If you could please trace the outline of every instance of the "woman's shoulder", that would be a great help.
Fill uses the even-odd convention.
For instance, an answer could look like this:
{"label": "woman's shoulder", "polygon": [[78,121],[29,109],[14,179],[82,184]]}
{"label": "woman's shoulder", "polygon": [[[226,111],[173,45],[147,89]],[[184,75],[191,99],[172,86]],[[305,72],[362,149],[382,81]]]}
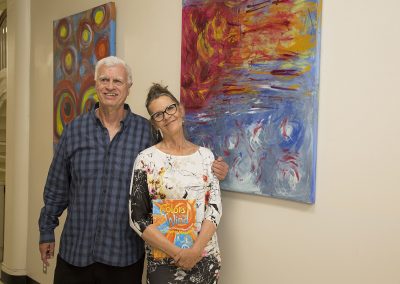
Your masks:
{"label": "woman's shoulder", "polygon": [[156,147],[154,145],[150,147],[143,150],[138,154],[138,159],[139,157],[143,158],[148,157],[152,157],[157,151]]}
{"label": "woman's shoulder", "polygon": [[199,145],[199,150],[198,150],[201,155],[205,157],[210,157],[208,158],[214,159],[214,155],[212,151],[210,151],[212,150],[206,147],[200,146]]}
{"label": "woman's shoulder", "polygon": [[155,145],[150,147],[145,149],[140,152],[136,158],[136,161],[141,160],[146,160],[151,159],[156,151]]}
{"label": "woman's shoulder", "polygon": [[135,159],[134,169],[145,169],[149,168],[153,164],[156,154],[156,148],[153,146],[150,147],[145,149],[140,152]]}

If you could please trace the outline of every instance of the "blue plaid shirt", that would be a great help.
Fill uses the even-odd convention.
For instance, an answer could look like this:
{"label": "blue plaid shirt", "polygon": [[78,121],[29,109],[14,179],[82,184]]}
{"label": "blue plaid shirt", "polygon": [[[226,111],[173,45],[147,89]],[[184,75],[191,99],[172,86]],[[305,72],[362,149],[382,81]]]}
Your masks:
{"label": "blue plaid shirt", "polygon": [[101,123],[95,114],[95,109],[75,119],[64,130],[56,150],[49,171],[44,191],[44,206],[41,211],[39,220],[40,236],[40,242],[55,242],[54,229],[59,223],[58,218],[67,207],[68,212],[60,242],[59,254],[64,260],[73,265],[81,267],[97,262],[115,266],[128,266],[139,260],[144,254],[144,245],[142,239],[129,227],[128,199],[131,175],[134,161],[139,152],[150,146],[150,124],[146,119],[132,113],[128,105],[124,105],[128,113],[121,123],[121,128],[110,143],[108,131]]}

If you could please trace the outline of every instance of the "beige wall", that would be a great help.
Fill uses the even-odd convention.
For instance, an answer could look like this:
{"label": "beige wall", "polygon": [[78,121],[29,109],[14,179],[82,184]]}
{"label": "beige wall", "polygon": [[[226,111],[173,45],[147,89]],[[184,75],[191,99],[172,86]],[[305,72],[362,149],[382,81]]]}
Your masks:
{"label": "beige wall", "polygon": [[[386,0],[377,5],[376,1],[368,0],[339,1],[325,0],[323,10],[323,21],[317,175],[317,200],[314,206],[286,201],[227,192],[223,193],[224,216],[218,233],[223,255],[223,267],[221,283],[272,283],[276,284],[309,283],[400,283],[399,265],[400,261],[400,222],[399,159],[400,120],[397,115],[400,98],[397,86],[400,62],[400,25],[397,20],[400,7],[398,0]],[[42,191],[52,154],[52,21],[105,2],[92,0],[34,0],[31,9],[31,64],[29,160],[29,212],[28,217],[27,274],[41,283],[51,283],[52,269],[47,276],[42,274],[37,246],[38,238],[37,220],[42,201]],[[152,82],[163,80],[175,93],[179,91],[181,0],[142,0],[115,0],[117,8],[117,55],[124,58],[134,69],[134,86],[128,101],[139,114],[146,114],[143,106],[146,90]]]}
{"label": "beige wall", "polygon": [[5,205],[4,240],[4,257],[1,270],[14,275],[23,275],[27,274],[26,265],[27,238],[28,236],[28,193],[29,171],[28,159],[29,155],[29,107],[30,109],[29,84],[30,36],[29,29],[30,25],[29,10],[30,3],[29,0],[7,0],[8,7],[7,60],[7,117],[6,126],[7,130],[6,147],[6,182]]}

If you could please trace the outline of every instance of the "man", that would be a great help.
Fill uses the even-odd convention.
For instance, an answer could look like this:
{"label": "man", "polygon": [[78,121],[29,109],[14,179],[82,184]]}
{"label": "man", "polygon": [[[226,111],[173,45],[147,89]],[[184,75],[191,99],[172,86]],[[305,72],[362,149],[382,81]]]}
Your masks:
{"label": "man", "polygon": [[[131,68],[121,59],[112,56],[102,59],[97,63],[95,71],[96,89],[99,101],[93,110],[77,118],[66,126],[58,144],[49,171],[44,191],[44,206],[41,211],[39,222],[40,234],[39,248],[45,269],[49,264],[48,259],[53,257],[55,244],[54,229],[59,223],[58,218],[67,207],[68,212],[61,238],[54,278],[54,283],[141,283],[144,258],[144,249],[142,241],[129,226],[128,201],[129,187],[134,160],[139,152],[151,145],[150,126],[146,119],[133,113],[125,102],[132,84]],[[214,172],[221,179],[227,175],[228,167],[225,162],[218,160],[213,165]]]}

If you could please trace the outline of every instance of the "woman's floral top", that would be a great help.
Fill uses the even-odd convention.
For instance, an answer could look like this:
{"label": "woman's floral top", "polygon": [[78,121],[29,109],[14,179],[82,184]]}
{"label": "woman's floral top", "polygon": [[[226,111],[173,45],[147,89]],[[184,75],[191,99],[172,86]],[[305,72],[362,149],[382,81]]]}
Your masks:
{"label": "woman's floral top", "polygon": [[[131,183],[131,191],[129,204],[130,218],[130,225],[140,236],[143,232],[152,222],[152,199],[192,199],[196,200],[196,233],[200,232],[203,220],[208,220],[218,226],[222,213],[221,198],[219,185],[219,181],[212,172],[211,167],[214,157],[211,151],[207,148],[201,147],[193,154],[182,156],[178,156],[167,154],[152,146],[139,154],[135,161]],[[214,234],[205,249],[203,256],[209,256],[215,258],[219,263],[221,260],[216,234]],[[146,243],[146,249],[147,257],[153,261],[151,254],[151,249]],[[158,260],[162,264],[171,263],[172,259]]]}

